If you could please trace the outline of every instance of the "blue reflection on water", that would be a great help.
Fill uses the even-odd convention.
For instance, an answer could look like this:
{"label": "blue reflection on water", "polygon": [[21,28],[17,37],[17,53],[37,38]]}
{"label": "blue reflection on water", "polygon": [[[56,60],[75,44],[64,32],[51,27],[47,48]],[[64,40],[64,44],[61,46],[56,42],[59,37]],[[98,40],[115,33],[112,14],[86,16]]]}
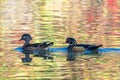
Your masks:
{"label": "blue reflection on water", "polygon": [[[106,53],[111,52],[120,53],[120,48],[99,48],[98,51],[99,49],[99,53],[104,53],[102,52]],[[53,53],[57,54],[57,52],[65,53],[66,55],[67,51],[67,47],[59,47],[57,48],[49,48],[49,50],[52,54]],[[23,51],[22,47],[18,47],[14,49],[15,51],[22,52]],[[87,50],[82,53],[87,54],[88,54],[92,51],[87,51]],[[36,54],[40,51],[36,50],[35,49],[34,54]]]}
{"label": "blue reflection on water", "polygon": [[120,48],[99,48],[99,52],[105,52],[103,53],[108,52],[112,52],[119,53],[120,52]]}

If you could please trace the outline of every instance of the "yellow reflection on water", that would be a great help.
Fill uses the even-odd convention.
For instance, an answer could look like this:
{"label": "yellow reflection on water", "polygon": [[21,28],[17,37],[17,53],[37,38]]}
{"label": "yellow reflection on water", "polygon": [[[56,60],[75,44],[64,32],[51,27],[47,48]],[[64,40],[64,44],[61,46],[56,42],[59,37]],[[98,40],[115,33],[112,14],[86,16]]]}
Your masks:
{"label": "yellow reflection on water", "polygon": [[112,53],[104,54],[101,56],[89,56],[91,55],[78,56],[76,60],[74,61],[66,61],[66,57],[64,56],[54,56],[54,60],[53,61],[47,60],[41,59],[43,58],[34,57],[32,62],[30,63],[22,63],[20,57],[17,56],[21,55],[19,53],[11,52],[11,54],[7,54],[3,57],[1,57],[0,62],[1,67],[0,68],[0,73],[1,79],[5,80],[8,79],[14,80],[15,79],[29,79],[48,80],[97,80],[95,79],[102,80],[107,80],[105,79],[112,80],[118,80],[120,79],[119,74],[120,76],[120,62],[119,64],[120,55]]}

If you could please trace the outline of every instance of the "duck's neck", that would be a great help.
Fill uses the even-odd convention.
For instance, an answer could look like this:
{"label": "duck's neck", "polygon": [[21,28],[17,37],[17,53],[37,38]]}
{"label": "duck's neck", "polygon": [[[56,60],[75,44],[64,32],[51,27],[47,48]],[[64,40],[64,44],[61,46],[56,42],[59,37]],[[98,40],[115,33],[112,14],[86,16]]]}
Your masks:
{"label": "duck's neck", "polygon": [[30,41],[25,41],[24,45],[22,46],[24,47],[29,44],[30,44]]}
{"label": "duck's neck", "polygon": [[76,46],[78,44],[68,44],[71,46]]}
{"label": "duck's neck", "polygon": [[73,43],[74,46],[78,45],[76,44],[78,43]]}
{"label": "duck's neck", "polygon": [[30,44],[30,41],[25,41],[24,45],[25,44]]}
{"label": "duck's neck", "polygon": [[76,41],[72,41],[68,43],[70,43],[70,45],[72,45],[76,46],[77,44],[77,42]]}

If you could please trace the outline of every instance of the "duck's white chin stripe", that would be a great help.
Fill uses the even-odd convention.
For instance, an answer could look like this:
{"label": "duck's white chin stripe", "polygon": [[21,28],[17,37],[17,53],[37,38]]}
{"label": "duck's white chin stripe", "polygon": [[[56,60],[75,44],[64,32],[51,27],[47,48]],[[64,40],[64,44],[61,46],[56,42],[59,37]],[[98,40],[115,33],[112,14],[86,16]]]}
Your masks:
{"label": "duck's white chin stripe", "polygon": [[73,45],[76,45],[76,42],[72,41]]}

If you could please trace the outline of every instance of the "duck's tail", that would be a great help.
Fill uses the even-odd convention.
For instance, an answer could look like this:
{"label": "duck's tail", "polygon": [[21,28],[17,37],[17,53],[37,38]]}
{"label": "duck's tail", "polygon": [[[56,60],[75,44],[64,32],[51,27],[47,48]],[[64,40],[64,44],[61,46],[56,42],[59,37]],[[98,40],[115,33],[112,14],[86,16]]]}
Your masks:
{"label": "duck's tail", "polygon": [[50,47],[55,43],[52,42],[48,42],[44,44],[45,49],[46,48]]}
{"label": "duck's tail", "polygon": [[104,45],[101,45],[103,44],[97,46],[98,48]]}
{"label": "duck's tail", "polygon": [[88,50],[96,50],[100,47],[103,46],[102,43],[101,45],[93,46],[88,47]]}

